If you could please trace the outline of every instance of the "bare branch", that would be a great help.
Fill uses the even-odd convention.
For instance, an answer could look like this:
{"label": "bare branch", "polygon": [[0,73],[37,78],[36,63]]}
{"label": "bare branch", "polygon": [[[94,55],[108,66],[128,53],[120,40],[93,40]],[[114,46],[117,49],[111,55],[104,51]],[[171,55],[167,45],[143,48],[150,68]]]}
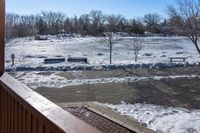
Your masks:
{"label": "bare branch", "polygon": [[108,32],[104,34],[106,35],[98,42],[103,43],[109,46],[110,56],[110,65],[112,62],[112,52],[113,46],[119,43],[122,39],[120,36],[115,33],[111,32]]}

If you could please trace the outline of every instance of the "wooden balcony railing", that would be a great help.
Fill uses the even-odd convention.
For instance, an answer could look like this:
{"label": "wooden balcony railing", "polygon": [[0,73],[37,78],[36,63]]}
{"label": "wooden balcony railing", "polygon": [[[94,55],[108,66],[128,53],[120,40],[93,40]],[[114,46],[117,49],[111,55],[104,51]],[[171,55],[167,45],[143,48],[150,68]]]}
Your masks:
{"label": "wooden balcony railing", "polygon": [[82,121],[77,118],[56,105],[45,98],[19,82],[12,77],[5,73],[0,77],[0,133],[100,133],[99,131]]}

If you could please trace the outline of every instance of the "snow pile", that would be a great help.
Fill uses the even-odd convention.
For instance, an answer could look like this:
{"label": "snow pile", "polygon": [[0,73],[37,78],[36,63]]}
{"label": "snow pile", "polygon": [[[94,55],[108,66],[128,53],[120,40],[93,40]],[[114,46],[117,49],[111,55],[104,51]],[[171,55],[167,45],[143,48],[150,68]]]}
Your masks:
{"label": "snow pile", "polygon": [[144,104],[136,104],[132,105],[130,104],[122,103],[118,105],[116,105],[106,104],[106,106],[116,111],[121,113],[121,114],[137,120],[138,122],[146,124],[148,128],[150,128],[154,130],[154,131],[168,133],[200,133],[200,110],[190,110],[192,111],[182,108],[173,108],[171,107],[167,108],[160,106]]}
{"label": "snow pile", "polygon": [[66,86],[67,80],[65,78],[55,75],[56,74],[45,75],[38,72],[31,72],[27,73],[22,73],[16,76],[17,79],[21,82],[25,84],[30,87],[30,88],[35,89],[39,87],[50,87],[61,88],[65,86]]}
{"label": "snow pile", "polygon": [[[6,71],[10,72],[11,71],[33,71],[86,71],[104,71],[115,70],[134,69],[143,68],[154,69],[152,68],[160,69],[178,67],[185,67],[196,66],[200,66],[200,62],[190,63],[186,62],[178,63],[172,63],[174,64],[167,63],[143,64],[122,64],[104,65],[94,65],[82,63],[70,63],[62,62],[64,63],[50,64],[46,64],[44,63],[37,66],[33,64],[22,64],[14,66],[8,65],[6,67]],[[38,57],[41,59],[43,58]],[[34,61],[33,59],[32,61]],[[36,63],[35,61],[34,63]]]}
{"label": "snow pile", "polygon": [[190,75],[184,75],[180,76],[159,76],[143,77],[120,77],[104,78],[88,79],[81,78],[83,79],[66,80],[65,85],[66,86],[75,86],[87,84],[93,85],[91,84],[99,84],[116,83],[130,83],[134,82],[132,83],[139,81],[146,81],[151,79],[154,80],[170,79],[183,78],[200,78],[200,76],[194,75],[188,76]]}
{"label": "snow pile", "polygon": [[167,79],[186,78],[200,78],[200,76],[196,75],[185,75],[167,76],[159,76],[141,77],[121,77],[103,78],[90,79],[86,79],[83,77],[78,77],[75,79],[70,79],[70,80],[63,77],[58,76],[58,72],[49,74],[45,74],[45,72],[31,72],[25,73],[21,72],[23,73],[18,73],[18,76],[16,76],[16,80],[17,79],[28,86],[33,89],[35,89],[39,87],[50,87],[61,88],[69,86],[75,86],[87,84],[97,84],[116,83],[133,83],[139,81],[158,80]]}

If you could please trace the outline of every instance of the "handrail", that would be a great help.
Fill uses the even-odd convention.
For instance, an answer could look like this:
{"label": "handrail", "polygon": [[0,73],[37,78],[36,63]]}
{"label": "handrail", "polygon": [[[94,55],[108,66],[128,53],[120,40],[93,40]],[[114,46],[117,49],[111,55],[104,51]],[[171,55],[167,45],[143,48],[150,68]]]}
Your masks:
{"label": "handrail", "polygon": [[0,132],[3,133],[99,133],[101,132],[92,127],[61,108],[56,105],[45,98],[19,82],[9,75],[5,73],[0,78]]}

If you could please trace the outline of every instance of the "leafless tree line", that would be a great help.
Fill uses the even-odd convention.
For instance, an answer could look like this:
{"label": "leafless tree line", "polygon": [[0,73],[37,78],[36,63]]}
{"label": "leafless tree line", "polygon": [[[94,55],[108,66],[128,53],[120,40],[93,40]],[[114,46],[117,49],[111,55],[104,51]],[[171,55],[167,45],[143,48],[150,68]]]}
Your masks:
{"label": "leafless tree line", "polygon": [[20,15],[13,13],[6,13],[6,36],[8,39],[14,37],[23,37],[37,35],[55,35],[63,33],[68,34],[79,34],[85,36],[87,35],[100,36],[107,32],[123,32],[129,34],[144,34],[145,31],[148,31],[152,33],[158,33],[162,32],[162,26],[167,26],[162,23],[159,14],[148,14],[143,17],[145,18],[137,19],[127,19],[121,15],[106,15],[100,11],[93,10],[88,14],[84,14],[79,17],[75,16],[70,18],[65,13],[59,12],[46,12],[44,11],[39,14],[35,15]]}

